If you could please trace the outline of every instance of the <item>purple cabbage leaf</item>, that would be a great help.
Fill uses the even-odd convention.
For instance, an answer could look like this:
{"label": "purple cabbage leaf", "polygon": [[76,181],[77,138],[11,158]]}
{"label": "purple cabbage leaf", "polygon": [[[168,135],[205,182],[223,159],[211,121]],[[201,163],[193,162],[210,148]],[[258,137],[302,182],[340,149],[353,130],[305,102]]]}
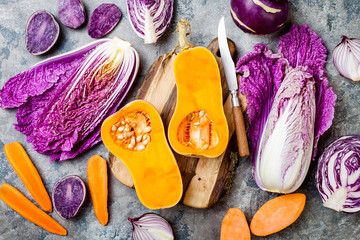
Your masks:
{"label": "purple cabbage leaf", "polygon": [[[50,161],[59,159],[60,161],[73,158],[89,149],[101,140],[100,132],[102,120],[114,113],[129,90],[135,78],[139,64],[139,58],[137,52],[131,47],[129,43],[118,38],[95,41],[99,44],[91,48],[86,47],[84,54],[82,49],[61,56],[61,60],[57,61],[53,69],[60,69],[68,63],[76,63],[72,60],[77,59],[77,64],[63,70],[49,87],[42,89],[42,91],[33,93],[31,88],[19,90],[24,92],[27,98],[21,98],[21,94],[17,94],[22,101],[15,106],[20,105],[16,116],[18,122],[14,128],[26,135],[28,142],[32,143],[34,149],[40,153],[50,155]],[[15,80],[16,76],[10,80],[21,84],[24,80],[36,85],[36,79],[22,77]],[[7,92],[13,91],[7,82],[1,92],[7,94]],[[32,67],[35,72],[43,70],[42,64]],[[1,100],[6,100],[6,95]],[[18,75],[26,74],[25,72]]]}

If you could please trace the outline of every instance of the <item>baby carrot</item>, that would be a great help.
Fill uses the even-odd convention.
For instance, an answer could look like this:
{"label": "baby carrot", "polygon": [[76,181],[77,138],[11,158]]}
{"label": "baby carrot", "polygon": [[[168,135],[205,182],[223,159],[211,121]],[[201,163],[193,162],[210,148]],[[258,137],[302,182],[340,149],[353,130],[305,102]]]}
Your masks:
{"label": "baby carrot", "polygon": [[95,213],[97,218],[102,225],[106,225],[108,222],[108,211],[107,207],[108,195],[108,184],[107,165],[106,160],[98,155],[95,155],[90,158],[88,162],[87,169],[88,182],[93,203]]}
{"label": "baby carrot", "polygon": [[66,229],[64,228],[52,218],[36,206],[21,193],[17,189],[4,182],[0,189],[0,198],[10,207],[17,212],[22,216],[28,220],[41,227],[55,234],[62,235],[67,235]]}
{"label": "baby carrot", "polygon": [[50,198],[47,192],[39,174],[26,152],[22,146],[19,142],[13,142],[4,146],[5,155],[13,168],[23,182],[26,187],[35,200],[40,206],[44,210],[48,212],[52,212],[52,206]]}

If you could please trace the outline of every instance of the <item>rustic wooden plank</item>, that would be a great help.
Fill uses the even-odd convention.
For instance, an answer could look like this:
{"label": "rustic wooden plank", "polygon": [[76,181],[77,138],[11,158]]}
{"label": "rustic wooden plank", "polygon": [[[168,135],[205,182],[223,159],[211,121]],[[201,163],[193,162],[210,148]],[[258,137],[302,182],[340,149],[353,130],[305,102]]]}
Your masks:
{"label": "rustic wooden plank", "polygon": [[114,176],[123,184],[129,187],[134,188],[134,184],[133,179],[129,171],[126,166],[121,160],[116,157],[110,152],[109,153],[109,164]]}
{"label": "rustic wooden plank", "polygon": [[[228,180],[231,164],[229,156],[230,152],[230,143],[227,149],[221,156],[214,158],[204,158],[185,156],[180,155],[174,152],[182,177],[184,190],[183,203],[191,207],[202,208],[208,207],[214,204],[219,200]],[[175,109],[177,98],[176,83],[173,71],[173,65],[176,55],[169,56],[164,54],[155,61],[146,74],[142,85],[137,94],[136,99],[142,99],[151,103],[157,109],[161,116],[167,134],[168,125]],[[225,114],[228,122],[230,137],[234,132],[234,125],[232,115],[231,103],[224,73],[221,61],[217,39],[215,39],[209,44],[208,48],[213,54],[218,64],[222,83],[224,107]],[[112,171],[118,171],[114,175],[119,181],[128,186],[133,187],[133,182],[131,177],[124,164],[118,159],[110,154],[109,159]],[[235,56],[235,45],[232,41],[228,41],[231,55]],[[239,96],[244,110],[246,107],[246,101],[243,96]],[[233,142],[235,138],[231,138]]]}

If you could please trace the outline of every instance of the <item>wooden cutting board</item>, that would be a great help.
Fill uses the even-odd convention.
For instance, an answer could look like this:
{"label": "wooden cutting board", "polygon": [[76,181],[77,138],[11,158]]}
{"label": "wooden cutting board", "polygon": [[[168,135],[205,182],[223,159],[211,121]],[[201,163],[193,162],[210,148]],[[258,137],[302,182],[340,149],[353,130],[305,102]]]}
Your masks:
{"label": "wooden cutting board", "polygon": [[[182,200],[183,204],[191,207],[200,208],[206,208],[216,203],[220,198],[223,191],[230,181],[231,176],[230,172],[234,164],[230,158],[231,148],[234,144],[236,140],[234,132],[234,125],[232,113],[231,98],[229,95],[221,59],[217,38],[211,42],[207,48],[212,52],[218,64],[222,82],[224,105],[225,114],[228,122],[230,141],[226,150],[223,154],[216,158],[192,157],[184,156],[174,153],[176,159],[182,175],[184,194]],[[137,94],[136,99],[141,99],[149,102],[155,107],[162,117],[165,129],[167,132],[168,125],[175,109],[177,96],[173,65],[176,55],[168,56],[162,55],[155,61],[146,74],[142,85]],[[109,161],[111,169],[115,177],[122,183],[130,187],[135,187],[132,178],[124,163],[109,152]],[[235,56],[236,50],[235,44],[230,40],[227,41],[233,58]],[[245,113],[246,105],[246,97],[239,95],[243,111]]]}

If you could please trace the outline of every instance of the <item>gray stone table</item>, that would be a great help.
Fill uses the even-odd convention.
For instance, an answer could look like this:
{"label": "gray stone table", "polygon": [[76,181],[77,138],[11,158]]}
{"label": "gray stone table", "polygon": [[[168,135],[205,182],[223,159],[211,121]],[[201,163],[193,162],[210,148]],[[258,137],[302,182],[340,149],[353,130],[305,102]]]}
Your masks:
{"label": "gray stone table", "polygon": [[[326,68],[330,84],[338,96],[335,115],[332,126],[321,138],[319,144],[320,152],[337,137],[346,134],[360,134],[359,124],[360,120],[360,85],[341,77],[331,61],[331,52],[340,40],[341,35],[360,38],[360,2],[356,0],[290,0],[290,14],[286,23],[307,24],[322,37],[329,52]],[[116,3],[123,13],[121,21],[108,37],[118,36],[131,42],[138,51],[141,59],[139,74],[126,102],[132,98],[140,85],[146,71],[157,56],[171,51],[176,41],[176,35],[172,34],[179,19],[185,18],[192,24],[191,42],[198,46],[207,46],[217,33],[217,25],[221,15],[224,15],[229,37],[236,43],[239,56],[251,51],[255,43],[266,43],[272,50],[276,51],[279,34],[260,36],[246,34],[236,27],[229,14],[230,0],[176,0],[174,18],[170,28],[156,45],[144,45],[141,39],[132,30],[129,23],[125,0],[83,0],[88,17],[100,3],[108,2]],[[76,48],[93,41],[88,35],[86,25],[77,30],[70,29],[61,24],[61,36],[53,51],[43,56],[33,56],[25,49],[25,29],[27,20],[32,13],[43,8],[57,16],[56,0],[0,0],[0,88],[11,77],[21,72],[41,60]],[[243,210],[249,222],[256,211],[264,202],[278,195],[260,190],[256,185],[251,174],[251,164],[249,160],[241,160],[237,166],[236,175],[230,193],[222,197],[216,205],[208,209],[195,209],[179,204],[173,208],[155,211],[168,219],[173,228],[176,239],[195,239],[200,240],[219,239],[222,219],[229,208],[238,207]],[[148,211],[139,201],[134,190],[124,186],[109,174],[109,224],[103,227],[96,219],[91,201],[89,196],[77,216],[70,220],[63,220],[54,212],[49,214],[68,230],[68,239],[131,239],[132,227],[126,218],[139,216]],[[285,230],[264,238],[251,236],[256,239],[359,239],[360,229],[360,215],[339,213],[324,207],[315,186],[315,176],[316,162],[312,162],[307,178],[298,192],[306,193],[307,198],[305,210],[297,221]],[[94,154],[99,154],[107,158],[108,151],[101,142],[89,151],[73,160],[50,163],[49,158],[34,151],[23,135],[14,129],[16,109],[0,110],[0,184],[6,182],[14,186],[31,199],[30,195],[6,159],[2,145],[16,141],[21,142],[38,168],[49,194],[56,180],[68,175],[75,174],[86,180],[86,161]],[[7,206],[4,202],[0,201],[0,239],[61,239],[26,220]]]}

